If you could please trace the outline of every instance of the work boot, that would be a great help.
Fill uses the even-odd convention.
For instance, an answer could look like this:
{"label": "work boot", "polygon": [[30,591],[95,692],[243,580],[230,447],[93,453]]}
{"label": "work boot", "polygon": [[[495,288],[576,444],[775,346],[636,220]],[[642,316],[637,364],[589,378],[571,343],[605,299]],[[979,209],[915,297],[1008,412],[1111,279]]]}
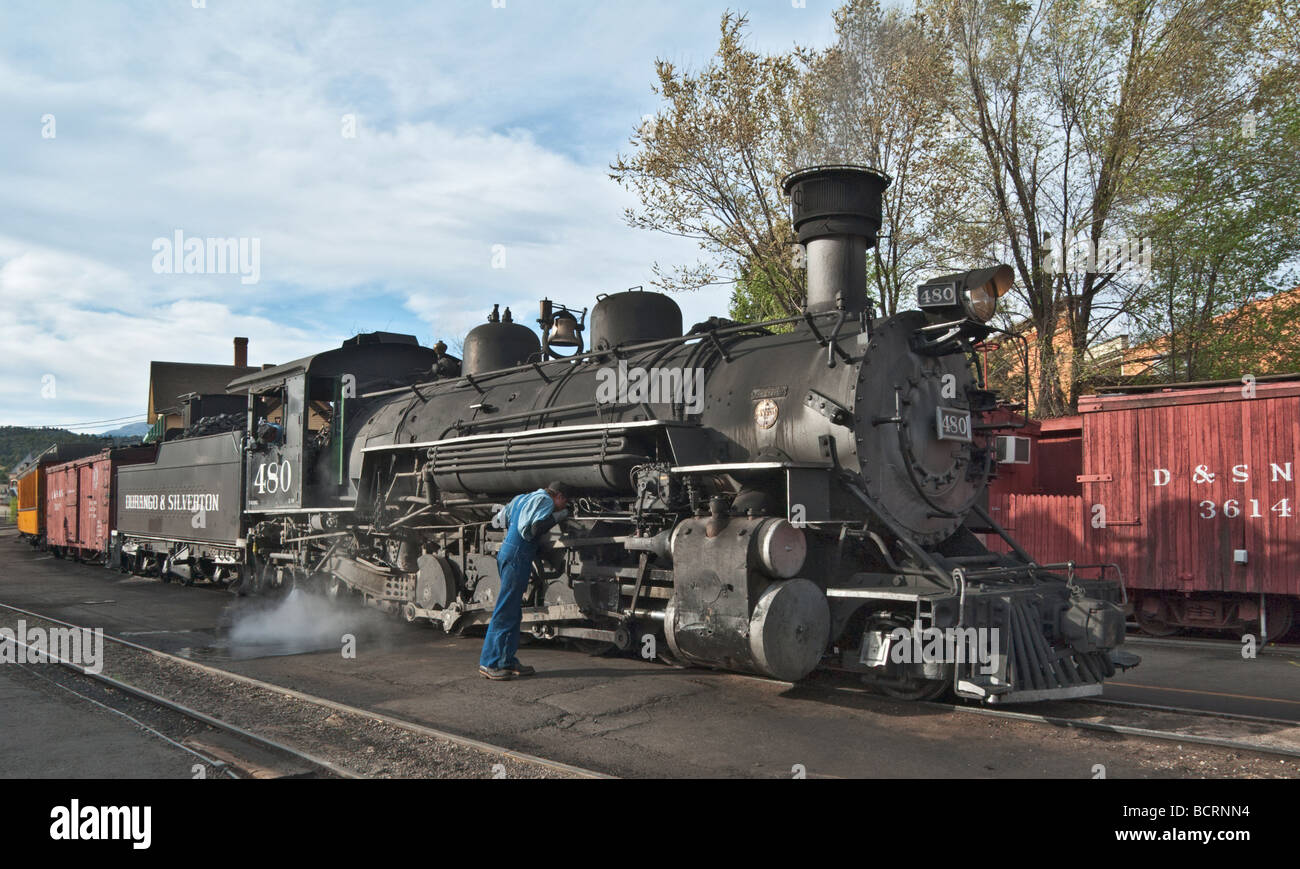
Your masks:
{"label": "work boot", "polygon": [[479,670],[480,674],[486,678],[493,681],[506,681],[513,680],[516,674],[511,669],[503,668],[493,668],[480,665]]}
{"label": "work boot", "polygon": [[521,663],[517,659],[507,666],[508,671],[517,677],[528,677],[534,675],[536,672],[535,668]]}

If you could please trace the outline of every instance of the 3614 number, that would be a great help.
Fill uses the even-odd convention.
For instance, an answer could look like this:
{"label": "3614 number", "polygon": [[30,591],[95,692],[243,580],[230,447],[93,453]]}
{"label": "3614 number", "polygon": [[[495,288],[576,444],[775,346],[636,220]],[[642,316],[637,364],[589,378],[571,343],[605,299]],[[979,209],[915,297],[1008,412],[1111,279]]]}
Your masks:
{"label": "3614 number", "polygon": [[[1237,500],[1229,500],[1222,503],[1222,515],[1228,518],[1237,518],[1245,514],[1247,518],[1263,518],[1260,506],[1260,502],[1256,499],[1248,499],[1244,508],[1242,502]],[[1219,515],[1219,506],[1213,501],[1206,500],[1199,503],[1200,513],[1200,519],[1212,519]],[[1269,508],[1271,512],[1277,514],[1279,518],[1291,518],[1293,514],[1289,499],[1283,499]]]}

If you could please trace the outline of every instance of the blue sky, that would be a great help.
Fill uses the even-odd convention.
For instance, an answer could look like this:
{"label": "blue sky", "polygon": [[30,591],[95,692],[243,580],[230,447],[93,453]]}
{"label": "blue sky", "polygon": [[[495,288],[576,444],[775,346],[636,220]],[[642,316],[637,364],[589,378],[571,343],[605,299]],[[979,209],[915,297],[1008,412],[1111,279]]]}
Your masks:
{"label": "blue sky", "polygon": [[[497,301],[533,318],[539,297],[588,306],[595,294],[649,283],[652,263],[690,262],[694,244],[625,227],[621,214],[633,199],[607,178],[607,168],[642,116],[656,111],[652,67],[657,56],[687,67],[705,64],[717,43],[719,18],[729,7],[749,13],[753,46],[773,50],[828,43],[832,33],[830,0],[756,0],[748,5],[680,0],[645,2],[534,0],[352,3],[202,1],[46,3],[5,2],[0,13],[0,318],[6,339],[0,370],[0,425],[66,424],[144,415],[149,360],[229,363],[233,335],[249,336],[252,363],[285,361],[330,347],[357,331],[386,330],[417,334],[424,343],[463,336]],[[248,284],[237,274],[158,274],[154,243],[180,230],[186,238],[255,238],[260,246],[260,279]],[[726,309],[728,292],[723,288],[678,297],[688,324]],[[355,117],[355,138],[343,135],[346,115]]]}

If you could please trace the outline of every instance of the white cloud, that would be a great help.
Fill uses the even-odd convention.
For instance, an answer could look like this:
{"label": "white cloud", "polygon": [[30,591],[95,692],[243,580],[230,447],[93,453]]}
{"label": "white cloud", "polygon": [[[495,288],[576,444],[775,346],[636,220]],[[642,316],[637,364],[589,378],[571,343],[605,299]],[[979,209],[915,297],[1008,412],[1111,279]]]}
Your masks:
{"label": "white cloud", "polygon": [[[100,4],[5,11],[12,28],[0,36],[0,112],[19,121],[0,126],[0,311],[9,341],[0,379],[0,424],[60,423],[144,413],[149,359],[227,363],[233,335],[248,335],[254,360],[279,362],[328,348],[357,328],[412,332],[427,341],[460,337],[500,301],[531,326],[540,296],[589,307],[597,294],[649,283],[651,263],[688,261],[697,254],[692,243],[627,229],[621,217],[631,198],[608,179],[606,166],[653,98],[649,92],[655,55],[703,63],[715,44],[722,5],[541,3],[512,0],[504,11],[476,4],[403,3],[331,7],[308,3],[111,6]],[[257,237],[261,244],[261,282],[248,287],[231,275],[156,275],[151,268],[153,240],[180,229],[188,236]],[[755,27],[774,48],[794,41],[789,24],[817,29],[809,9],[755,16]],[[726,309],[730,291],[723,287],[681,298],[687,324]],[[39,400],[41,377],[57,375],[58,399]],[[57,117],[57,139],[40,138],[40,117]],[[357,115],[358,138],[341,136],[341,115]],[[492,269],[493,245],[505,246],[506,269]]]}
{"label": "white cloud", "polygon": [[[5,368],[0,380],[0,424],[59,425],[145,413],[149,364],[153,360],[230,364],[233,356],[232,337],[249,336],[252,362],[286,362],[336,343],[345,336],[315,334],[262,317],[233,312],[221,302],[183,299],[157,306],[133,304],[130,281],[119,271],[107,265],[45,249],[28,248],[14,255],[17,246],[11,239],[0,239],[0,320],[6,324]],[[43,292],[49,285],[63,288],[56,295]]]}

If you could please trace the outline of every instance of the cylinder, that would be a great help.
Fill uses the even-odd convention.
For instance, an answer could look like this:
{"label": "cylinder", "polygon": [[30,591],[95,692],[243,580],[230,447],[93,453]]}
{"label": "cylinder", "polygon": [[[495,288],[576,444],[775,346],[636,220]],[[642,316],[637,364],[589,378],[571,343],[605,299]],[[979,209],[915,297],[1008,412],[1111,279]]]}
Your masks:
{"label": "cylinder", "polygon": [[773,518],[764,523],[760,528],[757,537],[757,542],[759,557],[765,571],[775,578],[786,579],[795,577],[804,565],[807,553],[807,544],[804,532],[785,519]]}
{"label": "cylinder", "polygon": [[841,235],[821,237],[810,240],[806,245],[807,277],[807,307],[812,313],[841,309],[851,312],[861,312],[866,307],[866,267],[867,239],[862,236]]}

